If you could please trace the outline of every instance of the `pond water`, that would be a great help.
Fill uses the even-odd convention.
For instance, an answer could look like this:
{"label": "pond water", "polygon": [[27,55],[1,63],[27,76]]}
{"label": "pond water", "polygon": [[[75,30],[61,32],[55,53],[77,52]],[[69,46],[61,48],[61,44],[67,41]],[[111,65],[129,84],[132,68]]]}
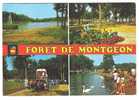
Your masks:
{"label": "pond water", "polygon": [[[109,88],[110,87],[105,85],[110,84],[110,81],[108,84],[107,81],[105,81],[104,77],[94,73],[71,73],[70,79],[71,77],[70,84],[70,94],[73,95],[83,95],[81,94],[88,95],[110,95],[112,90]],[[83,85],[85,88],[85,90],[87,90],[84,94],[83,91]]]}
{"label": "pond water", "polygon": [[20,24],[19,26],[19,30],[29,29],[36,28],[42,28],[47,27],[56,26],[57,24],[57,22],[30,22],[28,23]]}

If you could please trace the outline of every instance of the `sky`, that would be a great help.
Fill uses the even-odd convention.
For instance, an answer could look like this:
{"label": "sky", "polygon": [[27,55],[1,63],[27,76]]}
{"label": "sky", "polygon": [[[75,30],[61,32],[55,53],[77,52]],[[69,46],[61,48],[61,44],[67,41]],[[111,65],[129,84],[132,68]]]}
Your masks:
{"label": "sky", "polygon": [[[114,59],[115,64],[130,63],[136,63],[136,55],[126,54],[121,54],[113,56],[113,61]],[[94,61],[94,65],[100,65],[101,63],[102,61],[103,63],[103,55],[84,55],[86,56]]]}
{"label": "sky", "polygon": [[[36,56],[31,56],[30,59],[38,61],[39,60],[45,60],[56,57],[55,55],[34,55]],[[8,66],[7,68],[8,70],[12,70],[13,68],[13,61],[15,57],[11,57],[7,56],[6,58],[6,62]]]}
{"label": "sky", "polygon": [[23,14],[32,18],[47,18],[56,17],[56,11],[54,9],[54,5],[52,4],[14,4],[10,3],[12,4],[8,3],[4,3],[6,4],[3,4],[3,11],[13,12],[19,14]]}
{"label": "sky", "polygon": [[[119,54],[121,55],[117,55],[113,56],[113,57],[115,64],[130,63],[136,63],[136,55],[132,55],[128,54],[129,55],[125,54]],[[103,55],[84,55],[94,61],[94,65],[98,66],[99,64],[100,66],[101,62],[103,62]],[[36,56],[31,56],[30,59],[38,60],[42,59],[40,60],[46,60],[57,56],[53,55],[34,55]],[[8,66],[8,70],[12,70],[13,68],[12,62],[14,58],[15,57],[8,57],[7,55],[6,60]]]}

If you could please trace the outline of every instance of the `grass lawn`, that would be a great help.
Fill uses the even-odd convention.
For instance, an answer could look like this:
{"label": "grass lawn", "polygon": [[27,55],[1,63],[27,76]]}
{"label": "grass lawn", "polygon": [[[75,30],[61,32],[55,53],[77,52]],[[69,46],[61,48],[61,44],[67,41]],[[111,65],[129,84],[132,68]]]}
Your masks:
{"label": "grass lawn", "polygon": [[10,94],[8,95],[13,96],[45,96],[58,95],[68,95],[68,85],[66,84],[60,84],[58,85],[53,87],[51,90],[47,91],[43,91],[35,92],[37,91],[32,91],[32,89],[26,89]]}
{"label": "grass lawn", "polygon": [[3,91],[4,95],[6,95],[20,90],[24,88],[24,82],[22,81],[8,80],[4,80],[3,85]]}
{"label": "grass lawn", "polygon": [[17,43],[31,44],[35,43],[37,44],[46,43],[50,44],[48,43],[64,43],[67,39],[67,30],[60,27],[50,27],[46,28],[36,28],[25,30],[21,32],[20,31],[18,32],[8,32],[10,33],[4,32],[3,35],[4,33],[3,38],[4,39],[3,42],[6,43],[12,43],[19,44]]}

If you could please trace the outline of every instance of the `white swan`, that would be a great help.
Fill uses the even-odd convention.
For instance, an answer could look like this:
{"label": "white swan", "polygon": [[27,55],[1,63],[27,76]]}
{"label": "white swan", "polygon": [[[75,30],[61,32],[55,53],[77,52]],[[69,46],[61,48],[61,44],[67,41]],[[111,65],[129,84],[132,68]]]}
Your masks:
{"label": "white swan", "polygon": [[104,80],[104,77],[102,76],[99,77],[103,80]]}
{"label": "white swan", "polygon": [[90,92],[92,89],[93,88],[95,87],[93,86],[91,86],[91,88],[86,89],[85,85],[82,86],[83,90],[82,89],[83,94]]}

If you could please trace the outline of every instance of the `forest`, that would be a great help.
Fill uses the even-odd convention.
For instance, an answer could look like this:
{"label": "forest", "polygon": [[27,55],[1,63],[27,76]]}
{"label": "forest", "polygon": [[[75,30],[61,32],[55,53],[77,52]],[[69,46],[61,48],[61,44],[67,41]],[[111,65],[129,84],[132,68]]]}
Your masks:
{"label": "forest", "polygon": [[47,60],[37,60],[39,61],[31,59],[30,60],[30,56],[14,56],[16,57],[12,57],[13,70],[12,68],[12,70],[8,70],[7,68],[7,64],[4,56],[3,61],[4,65],[3,67],[4,75],[4,79],[15,79],[20,80],[25,78],[25,68],[27,69],[27,73],[28,79],[35,79],[36,73],[36,69],[41,68],[45,68],[47,70],[49,79],[58,79],[62,81],[64,80],[68,80],[68,70],[67,63],[68,65],[67,60],[68,62],[67,57],[68,56],[57,56]]}

